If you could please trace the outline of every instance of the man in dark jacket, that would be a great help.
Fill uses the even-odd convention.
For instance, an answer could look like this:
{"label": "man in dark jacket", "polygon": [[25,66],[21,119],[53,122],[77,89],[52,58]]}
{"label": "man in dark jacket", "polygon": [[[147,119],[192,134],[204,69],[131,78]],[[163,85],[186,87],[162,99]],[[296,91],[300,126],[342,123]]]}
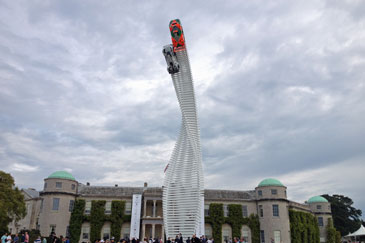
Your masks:
{"label": "man in dark jacket", "polygon": [[198,239],[194,233],[191,240],[191,243],[201,243],[199,237]]}

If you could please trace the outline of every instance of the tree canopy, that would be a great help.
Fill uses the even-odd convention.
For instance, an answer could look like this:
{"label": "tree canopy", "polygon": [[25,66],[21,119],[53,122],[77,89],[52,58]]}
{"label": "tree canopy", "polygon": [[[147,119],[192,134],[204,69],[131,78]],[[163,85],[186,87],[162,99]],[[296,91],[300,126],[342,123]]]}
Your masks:
{"label": "tree canopy", "polygon": [[353,207],[353,202],[351,198],[341,195],[333,195],[331,196],[326,194],[321,196],[325,197],[331,204],[331,208],[333,220],[334,225],[337,230],[340,231],[342,236],[349,234],[351,232],[353,232],[359,228],[361,224],[361,219],[362,211]]}
{"label": "tree canopy", "polygon": [[2,171],[0,171],[0,230],[1,236],[3,233],[8,231],[8,224],[14,219],[17,221],[24,217],[26,214],[26,209],[23,195],[19,189],[15,186],[13,177],[9,174]]}

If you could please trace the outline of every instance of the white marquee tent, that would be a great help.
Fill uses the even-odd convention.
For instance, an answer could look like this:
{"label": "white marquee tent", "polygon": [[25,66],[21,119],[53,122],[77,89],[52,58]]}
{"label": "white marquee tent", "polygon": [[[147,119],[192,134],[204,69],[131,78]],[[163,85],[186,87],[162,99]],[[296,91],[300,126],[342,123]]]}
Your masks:
{"label": "white marquee tent", "polygon": [[345,236],[345,238],[349,238],[354,237],[356,240],[356,238],[361,236],[365,236],[365,228],[362,224],[359,229],[356,231]]}

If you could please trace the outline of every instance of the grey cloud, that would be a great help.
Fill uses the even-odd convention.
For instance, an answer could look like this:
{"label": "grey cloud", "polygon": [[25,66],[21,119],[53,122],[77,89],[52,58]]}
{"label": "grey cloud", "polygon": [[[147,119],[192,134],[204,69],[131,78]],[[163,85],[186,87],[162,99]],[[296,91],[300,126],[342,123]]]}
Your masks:
{"label": "grey cloud", "polygon": [[[8,2],[0,3],[0,85],[0,165],[11,171],[19,185],[41,188],[43,178],[54,171],[66,168],[81,182],[89,181],[95,184],[107,184],[140,185],[144,180],[153,185],[162,185],[163,170],[170,156],[180,125],[180,115],[176,98],[161,52],[161,46],[171,42],[168,27],[169,20],[178,17],[183,23],[194,75],[199,77],[195,81],[201,130],[203,157],[207,188],[253,189],[264,177],[276,177],[288,180],[302,171],[316,171],[326,167],[333,171],[334,166],[357,157],[363,158],[364,136],[364,52],[363,17],[360,13],[364,5],[360,2],[324,2],[319,1],[293,2],[283,0],[270,3],[262,1],[242,3],[235,1],[184,1],[177,8],[175,3],[136,1],[91,1],[86,4],[80,1]],[[302,200],[310,193],[291,181],[293,197]],[[327,176],[324,186],[313,191],[335,192],[334,183],[336,177]],[[351,193],[364,211],[364,199],[355,189]],[[345,180],[342,191],[352,187],[351,182]],[[34,180],[35,173],[31,168],[37,168],[38,181]]]}

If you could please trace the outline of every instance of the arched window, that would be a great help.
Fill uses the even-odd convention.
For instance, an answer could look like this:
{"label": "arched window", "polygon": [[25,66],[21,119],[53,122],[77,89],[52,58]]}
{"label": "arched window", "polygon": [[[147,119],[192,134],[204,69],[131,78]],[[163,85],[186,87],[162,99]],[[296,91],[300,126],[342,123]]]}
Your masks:
{"label": "arched window", "polygon": [[241,229],[241,235],[243,239],[243,242],[252,242],[251,237],[251,230],[247,225],[243,225]]}
{"label": "arched window", "polygon": [[228,243],[232,238],[232,229],[230,225],[228,224],[223,224],[222,227],[222,242],[224,243]]}

